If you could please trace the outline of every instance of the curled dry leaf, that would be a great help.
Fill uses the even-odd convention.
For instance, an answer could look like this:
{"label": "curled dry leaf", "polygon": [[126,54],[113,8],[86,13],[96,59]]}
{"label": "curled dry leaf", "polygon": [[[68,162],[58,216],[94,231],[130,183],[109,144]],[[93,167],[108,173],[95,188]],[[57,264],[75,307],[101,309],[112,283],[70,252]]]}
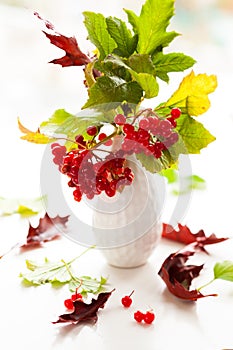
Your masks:
{"label": "curled dry leaf", "polygon": [[50,41],[52,44],[65,51],[66,55],[58,59],[54,59],[49,63],[59,64],[63,66],[61,67],[74,66],[80,66],[88,64],[90,60],[80,49],[77,42],[75,37],[67,37],[57,32],[56,32],[54,27],[49,21],[45,20],[36,12],[33,14],[39,18],[39,19],[43,21],[47,29],[51,30],[54,34],[50,34],[43,31],[43,32]]}
{"label": "curled dry leaf", "polygon": [[66,323],[77,324],[83,322],[91,322],[96,323],[98,319],[97,313],[100,308],[104,308],[106,302],[111,295],[114,290],[110,291],[112,292],[107,292],[101,293],[99,294],[97,299],[92,299],[90,304],[77,300],[73,303],[74,307],[74,311],[71,313],[60,315],[57,321],[51,323],[54,323],[52,324],[61,323]]}
{"label": "curled dry leaf", "polygon": [[211,234],[210,236],[206,236],[204,230],[199,230],[196,234],[192,233],[190,229],[185,225],[184,226],[179,223],[178,224],[178,230],[175,230],[171,225],[164,223],[163,224],[162,237],[168,239],[186,244],[195,243],[201,250],[205,251],[204,246],[207,245],[222,242],[228,239],[229,238],[217,238],[215,234]]}
{"label": "curled dry leaf", "polygon": [[191,282],[192,284],[193,279],[197,277],[202,269],[204,265],[187,265],[185,264],[189,258],[195,254],[197,248],[194,242],[183,249],[175,253],[169,255],[162,265],[162,266],[158,274],[164,281],[167,286],[168,290],[174,295],[179,298],[192,301],[196,301],[198,299],[209,296],[216,296],[216,294],[203,295],[198,289],[190,290]]}
{"label": "curled dry leaf", "polygon": [[68,220],[68,216],[64,217],[57,216],[53,218],[49,217],[50,216],[46,213],[44,217],[39,220],[39,224],[37,227],[33,227],[30,223],[28,233],[26,240],[27,240],[26,243],[21,246],[21,248],[25,248],[39,246],[43,243],[46,242],[59,238],[61,235],[62,230],[66,229],[66,224]]}

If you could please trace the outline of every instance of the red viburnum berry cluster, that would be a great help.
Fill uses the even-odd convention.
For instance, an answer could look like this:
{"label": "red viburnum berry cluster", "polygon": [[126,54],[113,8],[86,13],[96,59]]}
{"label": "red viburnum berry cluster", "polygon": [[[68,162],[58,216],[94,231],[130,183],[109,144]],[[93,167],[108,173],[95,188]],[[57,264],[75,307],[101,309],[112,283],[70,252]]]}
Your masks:
{"label": "red viburnum berry cluster", "polygon": [[[89,140],[85,140],[84,136],[80,134],[75,137],[76,148],[66,153],[66,147],[58,144],[59,143],[52,144],[52,152],[54,156],[54,163],[59,166],[59,170],[70,178],[68,186],[74,189],[73,194],[75,200],[80,202],[84,194],[89,200],[103,192],[110,197],[114,196],[119,187],[129,185],[132,183],[134,176],[132,170],[126,165],[126,159],[128,155],[141,153],[149,156],[153,156],[158,160],[162,155],[162,153],[178,141],[178,133],[173,130],[176,126],[176,120],[180,117],[181,113],[180,108],[173,108],[170,115],[166,118],[160,119],[152,110],[146,110],[145,114],[140,113],[134,117],[132,122],[128,124],[126,116],[122,114],[117,114],[114,119],[114,123],[115,131],[112,135],[108,136],[100,130],[101,126],[90,125],[86,130]],[[111,146],[114,135],[122,135],[122,142],[120,148],[115,152],[111,151],[107,152],[108,156],[102,157],[96,154],[99,145]]]}
{"label": "red viburnum berry cluster", "polygon": [[124,139],[122,145],[122,149],[128,154],[136,153],[135,154],[143,153],[146,155],[152,155],[157,159],[162,156],[162,151],[167,149],[178,141],[178,133],[173,131],[176,126],[176,119],[180,118],[181,112],[179,108],[172,108],[170,117],[164,119],[160,119],[155,115],[144,116],[140,118],[139,123],[131,124],[127,123],[127,118],[123,115],[119,114],[115,116],[114,121],[117,125],[121,126],[124,135]]}
{"label": "red viburnum berry cluster", "polygon": [[[62,158],[62,163],[59,167],[61,172],[67,175],[70,179],[67,186],[74,188],[73,195],[75,200],[80,202],[84,193],[88,199],[92,199],[95,195],[99,195],[101,192],[105,192],[107,196],[112,197],[116,194],[117,189],[121,186],[129,185],[132,183],[134,176],[130,168],[125,165],[126,161],[121,150],[115,153],[111,153],[102,160],[95,158],[93,151],[85,149],[81,150],[77,149],[69,152]],[[61,159],[58,154],[60,150],[58,147],[52,149],[55,156],[55,161]],[[62,147],[60,151],[64,151]]]}

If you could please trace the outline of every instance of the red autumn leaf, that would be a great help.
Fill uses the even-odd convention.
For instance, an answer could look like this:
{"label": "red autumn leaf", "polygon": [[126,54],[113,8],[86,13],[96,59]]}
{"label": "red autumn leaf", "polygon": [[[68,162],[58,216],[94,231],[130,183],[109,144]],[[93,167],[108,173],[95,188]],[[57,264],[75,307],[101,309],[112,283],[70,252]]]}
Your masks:
{"label": "red autumn leaf", "polygon": [[39,224],[38,226],[34,228],[30,223],[27,238],[27,243],[26,243],[20,247],[22,248],[26,248],[34,246],[38,246],[45,242],[46,242],[59,238],[61,235],[62,229],[63,231],[66,226],[66,224],[68,220],[68,216],[64,217],[57,216],[53,218],[49,217],[50,216],[46,213],[44,217],[39,220]]}
{"label": "red autumn leaf", "polygon": [[198,231],[196,234],[192,233],[189,228],[178,223],[178,230],[175,230],[172,225],[166,224],[164,222],[163,226],[162,237],[179,242],[186,244],[188,244],[196,242],[196,243],[202,250],[206,250],[202,247],[205,245],[218,243],[226,240],[229,238],[217,238],[215,234],[212,234],[208,237],[207,238],[203,230]]}
{"label": "red autumn leaf", "polygon": [[43,31],[43,32],[50,41],[52,44],[65,51],[66,55],[60,58],[52,60],[48,63],[60,64],[62,67],[73,66],[80,66],[85,65],[90,62],[90,60],[80,49],[78,45],[77,41],[75,37],[67,37],[57,32],[54,27],[49,21],[45,20],[36,12],[35,11],[34,15],[44,22],[45,26],[53,32],[53,34],[50,34]]}
{"label": "red autumn leaf", "polygon": [[197,289],[191,290],[189,289],[194,278],[198,276],[204,265],[185,265],[190,256],[194,256],[196,249],[196,244],[191,244],[185,248],[175,253],[169,255],[162,265],[162,266],[158,274],[164,281],[167,286],[168,290],[174,295],[179,298],[192,301],[196,301],[198,299],[209,296],[216,296],[216,294],[203,295],[200,291],[196,290]]}
{"label": "red autumn leaf", "polygon": [[106,302],[111,295],[113,291],[109,292],[105,292],[99,294],[97,299],[92,299],[91,303],[88,304],[84,302],[77,300],[73,303],[74,305],[74,311],[71,313],[60,315],[57,321],[51,323],[54,323],[52,324],[61,323],[66,323],[77,324],[83,322],[92,322],[96,323],[98,319],[97,313],[99,309],[100,308],[104,308]]}

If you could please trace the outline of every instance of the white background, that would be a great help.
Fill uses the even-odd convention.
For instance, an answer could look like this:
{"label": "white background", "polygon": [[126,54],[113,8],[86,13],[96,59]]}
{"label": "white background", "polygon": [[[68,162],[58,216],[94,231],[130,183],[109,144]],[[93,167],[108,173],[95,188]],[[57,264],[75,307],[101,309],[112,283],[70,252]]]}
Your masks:
{"label": "white background", "polygon": [[[196,349],[215,350],[233,347],[232,325],[233,287],[229,282],[216,282],[204,292],[219,292],[218,298],[207,298],[194,303],[186,303],[178,300],[168,293],[157,273],[166,256],[181,247],[177,244],[162,241],[147,265],[134,270],[120,270],[109,267],[98,251],[91,251],[79,261],[78,272],[98,277],[100,275],[109,276],[109,284],[117,289],[99,316],[99,320],[96,326],[58,327],[50,323],[64,312],[63,301],[69,294],[67,287],[57,291],[48,286],[33,288],[23,288],[17,275],[25,269],[25,259],[41,260],[46,256],[52,259],[71,258],[84,249],[64,238],[59,241],[47,244],[45,248],[24,253],[15,251],[0,261],[1,290],[0,307],[0,347],[6,350],[16,347],[20,349],[88,349],[94,347],[101,350],[116,349]],[[0,152],[1,157],[0,196],[10,198],[40,196],[40,167],[44,146],[30,144],[21,140],[17,125],[17,116],[21,118],[22,123],[34,130],[57,109],[62,108],[77,114],[87,97],[82,84],[83,76],[81,68],[73,67],[63,69],[59,66],[46,64],[52,59],[62,56],[62,52],[51,45],[41,32],[42,24],[33,15],[34,9],[52,22],[61,33],[68,36],[76,35],[82,50],[91,50],[92,46],[85,40],[87,34],[82,23],[84,10],[97,11],[107,15],[123,16],[122,7],[138,11],[142,4],[141,0],[134,1],[122,0],[117,2],[88,0],[84,1],[70,0],[66,1],[24,1],[22,7],[14,7],[0,1],[0,45],[1,49],[0,64]],[[183,35],[174,41],[171,50],[184,52],[194,57],[198,62],[194,67],[195,73],[217,74],[219,85],[215,93],[210,96],[212,108],[200,119],[216,137],[216,141],[198,155],[191,158],[193,173],[206,179],[207,189],[202,192],[194,192],[181,223],[189,225],[194,232],[203,229],[209,234],[232,237],[232,146],[233,114],[232,109],[233,45],[232,39],[233,25],[232,15],[226,11],[193,1],[193,10],[189,11],[180,0],[177,4],[177,17],[172,22],[172,27]],[[26,234],[28,222],[15,216],[0,218],[0,254]],[[199,285],[211,278],[211,270],[215,262],[232,258],[232,242],[230,240],[210,248],[211,256],[201,255],[197,263],[206,263],[204,273],[195,283]],[[137,308],[145,310],[151,307],[156,311],[156,322],[150,327],[140,327],[132,320],[132,314]],[[160,97],[154,103],[167,99],[182,79],[183,74],[171,75],[171,85],[162,84]],[[121,309],[120,298],[135,288],[133,307],[129,310]],[[178,199],[171,195],[164,213],[164,221],[169,218],[171,209]]]}

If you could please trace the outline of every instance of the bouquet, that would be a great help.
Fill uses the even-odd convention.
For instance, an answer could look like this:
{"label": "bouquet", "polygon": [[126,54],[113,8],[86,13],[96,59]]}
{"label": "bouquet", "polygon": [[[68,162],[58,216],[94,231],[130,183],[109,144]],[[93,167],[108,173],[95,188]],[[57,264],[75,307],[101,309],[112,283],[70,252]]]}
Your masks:
{"label": "bouquet", "polygon": [[[170,20],[174,14],[174,0],[146,0],[141,9],[140,15],[124,8],[126,20],[92,12],[84,12],[84,24],[88,33],[88,38],[94,46],[92,53],[85,53],[81,50],[75,37],[67,37],[59,33],[49,21],[43,20],[39,14],[34,13],[46,26],[44,33],[52,44],[65,51],[65,56],[49,62],[63,67],[80,66],[84,72],[84,78],[81,84],[87,93],[87,100],[78,116],[59,108],[47,121],[43,121],[36,132],[26,129],[19,120],[19,127],[23,134],[22,139],[39,144],[50,143],[53,156],[59,171],[67,177],[68,185],[73,192],[74,199],[80,202],[85,195],[89,200],[103,192],[108,196],[112,197],[134,181],[134,174],[127,160],[133,156],[148,172],[161,174],[165,169],[178,168],[180,154],[199,154],[202,149],[216,139],[196,118],[206,112],[210,106],[209,94],[213,92],[217,85],[216,75],[196,74],[191,69],[181,81],[176,91],[163,102],[156,103],[161,81],[169,84],[171,72],[182,72],[190,68],[195,64],[195,60],[181,52],[171,52],[166,49],[179,34],[168,30]],[[148,99],[153,99],[153,108],[146,108]]]}

